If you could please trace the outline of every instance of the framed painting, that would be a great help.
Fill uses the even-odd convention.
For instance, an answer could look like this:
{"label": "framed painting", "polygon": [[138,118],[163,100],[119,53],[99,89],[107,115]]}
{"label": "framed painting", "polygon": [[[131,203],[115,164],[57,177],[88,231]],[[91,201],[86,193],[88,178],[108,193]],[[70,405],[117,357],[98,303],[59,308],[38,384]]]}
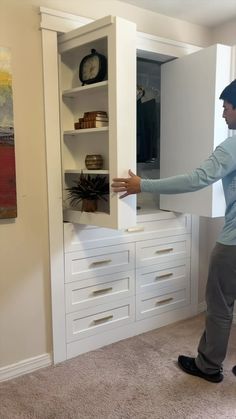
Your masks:
{"label": "framed painting", "polygon": [[9,49],[0,46],[0,219],[13,218],[17,216],[16,182],[15,171],[15,152],[14,135],[13,112],[12,76],[11,67],[11,54]]}

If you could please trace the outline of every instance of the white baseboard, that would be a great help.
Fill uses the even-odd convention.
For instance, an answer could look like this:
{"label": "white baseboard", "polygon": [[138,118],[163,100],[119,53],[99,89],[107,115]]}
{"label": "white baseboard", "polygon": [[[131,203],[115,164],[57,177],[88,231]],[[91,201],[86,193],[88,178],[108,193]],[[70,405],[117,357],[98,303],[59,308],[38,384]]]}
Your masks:
{"label": "white baseboard", "polygon": [[22,375],[32,372],[38,369],[52,365],[52,359],[51,354],[47,353],[46,354],[40,355],[36,357],[27,359],[11,365],[4,367],[0,368],[0,382],[15,378]]}

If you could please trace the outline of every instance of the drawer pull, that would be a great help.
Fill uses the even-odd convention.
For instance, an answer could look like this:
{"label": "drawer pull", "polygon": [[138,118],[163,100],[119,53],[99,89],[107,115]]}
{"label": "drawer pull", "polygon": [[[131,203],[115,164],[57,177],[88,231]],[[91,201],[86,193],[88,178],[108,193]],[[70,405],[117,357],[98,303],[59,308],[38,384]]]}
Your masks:
{"label": "drawer pull", "polygon": [[96,261],[91,264],[91,266],[96,266],[109,263],[113,260],[109,259],[108,260],[104,260]]}
{"label": "drawer pull", "polygon": [[102,294],[112,290],[112,287],[107,287],[109,288],[100,289],[93,291],[93,294],[96,295]]}
{"label": "drawer pull", "polygon": [[144,227],[133,227],[126,229],[126,232],[132,233],[133,232],[143,232],[144,231]]}
{"label": "drawer pull", "polygon": [[156,251],[155,253],[160,254],[164,253],[168,253],[174,250],[173,248],[167,248],[165,249],[161,249]]}
{"label": "drawer pull", "polygon": [[156,302],[156,305],[160,305],[165,304],[172,301],[174,299],[172,298],[169,298]]}
{"label": "drawer pull", "polygon": [[111,320],[113,317],[113,315],[111,315],[98,319],[93,320],[93,323],[97,325],[98,324],[106,322],[109,320]]}
{"label": "drawer pull", "polygon": [[156,278],[154,279],[158,280],[159,279],[168,278],[174,275],[172,274],[174,273],[165,273],[167,274],[163,274],[156,276]]}

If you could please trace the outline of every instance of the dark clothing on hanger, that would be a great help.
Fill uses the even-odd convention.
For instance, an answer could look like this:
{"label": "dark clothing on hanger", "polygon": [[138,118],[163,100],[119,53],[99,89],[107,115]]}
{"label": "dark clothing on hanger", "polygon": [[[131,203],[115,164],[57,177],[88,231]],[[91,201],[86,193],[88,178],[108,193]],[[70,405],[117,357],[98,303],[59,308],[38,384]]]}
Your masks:
{"label": "dark clothing on hanger", "polygon": [[160,104],[156,102],[154,98],[148,101],[142,102],[140,98],[137,101],[137,162],[145,162],[153,158],[159,157],[159,151],[158,140],[160,137]]}

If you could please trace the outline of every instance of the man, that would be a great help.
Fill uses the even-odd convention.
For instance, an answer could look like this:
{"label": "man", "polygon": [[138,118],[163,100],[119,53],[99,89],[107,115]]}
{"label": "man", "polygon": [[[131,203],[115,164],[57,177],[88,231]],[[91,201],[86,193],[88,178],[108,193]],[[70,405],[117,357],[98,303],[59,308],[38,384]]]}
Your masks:
{"label": "man", "polygon": [[[200,167],[190,173],[157,180],[142,179],[129,171],[130,178],[119,178],[113,179],[112,187],[115,192],[123,192],[121,198],[141,192],[149,192],[165,194],[173,194],[197,191],[221,179],[222,180],[226,204],[225,223],[211,255],[206,293],[207,308],[205,330],[199,342],[197,358],[193,358],[182,355],[178,357],[178,363],[181,369],[189,374],[198,376],[208,381],[217,383],[223,380],[222,366],[226,353],[233,315],[234,302],[236,298],[236,135],[228,138],[219,145],[208,159],[203,162]],[[229,129],[236,129],[236,79],[223,90],[219,98],[223,100],[223,116]],[[232,370],[236,376],[236,364]]]}

